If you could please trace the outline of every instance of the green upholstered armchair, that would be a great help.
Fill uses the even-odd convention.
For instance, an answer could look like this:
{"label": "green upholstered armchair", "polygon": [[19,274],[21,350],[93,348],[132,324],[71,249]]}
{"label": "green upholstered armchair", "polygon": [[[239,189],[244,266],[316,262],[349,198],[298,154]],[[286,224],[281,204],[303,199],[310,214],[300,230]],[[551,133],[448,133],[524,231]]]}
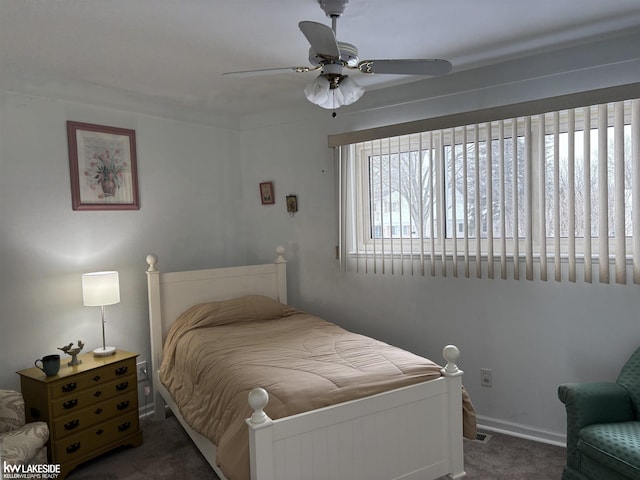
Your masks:
{"label": "green upholstered armchair", "polygon": [[640,347],[632,355],[623,368],[616,383],[577,383],[561,385],[558,389],[558,397],[565,404],[567,415],[567,461],[563,474],[562,480],[640,480]]}

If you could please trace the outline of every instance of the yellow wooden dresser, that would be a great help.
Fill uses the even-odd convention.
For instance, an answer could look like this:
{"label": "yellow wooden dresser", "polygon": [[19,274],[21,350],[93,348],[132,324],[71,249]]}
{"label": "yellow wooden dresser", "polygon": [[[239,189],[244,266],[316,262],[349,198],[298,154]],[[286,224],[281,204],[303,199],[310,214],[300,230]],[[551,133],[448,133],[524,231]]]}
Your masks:
{"label": "yellow wooden dresser", "polygon": [[139,423],[136,364],[137,354],[118,350],[114,356],[95,358],[92,353],[78,355],[79,365],[66,366],[71,357],[61,359],[61,367],[58,375],[48,377],[36,367],[19,371],[22,392],[25,402],[25,413],[27,421],[47,421],[50,431],[48,449],[49,463],[60,464],[61,475],[57,479],[62,479],[79,464],[121,445],[139,446],[143,441]]}

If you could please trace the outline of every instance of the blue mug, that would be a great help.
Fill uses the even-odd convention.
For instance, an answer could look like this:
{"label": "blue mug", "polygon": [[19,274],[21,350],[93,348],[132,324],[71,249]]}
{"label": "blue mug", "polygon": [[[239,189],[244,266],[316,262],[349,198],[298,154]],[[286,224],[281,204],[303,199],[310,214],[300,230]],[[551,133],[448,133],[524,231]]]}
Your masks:
{"label": "blue mug", "polygon": [[[37,359],[35,362],[35,366],[44,372],[46,376],[56,376],[60,368],[60,355],[55,354],[45,356],[41,359]],[[40,361],[41,365],[38,364]]]}

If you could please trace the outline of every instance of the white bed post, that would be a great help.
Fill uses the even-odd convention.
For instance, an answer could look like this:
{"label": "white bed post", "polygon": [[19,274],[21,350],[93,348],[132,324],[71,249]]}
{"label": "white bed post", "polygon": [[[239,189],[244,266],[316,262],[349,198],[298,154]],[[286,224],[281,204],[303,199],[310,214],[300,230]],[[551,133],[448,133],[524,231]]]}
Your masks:
{"label": "white bed post", "polygon": [[150,254],[145,258],[149,266],[147,270],[148,292],[150,327],[150,342],[152,361],[152,376],[154,399],[154,412],[156,420],[160,420],[165,418],[165,404],[163,399],[158,390],[158,386],[160,382],[158,371],[162,358],[163,339],[162,336],[162,326],[160,292],[160,272],[156,269],[157,256]]}
{"label": "white bed post", "polygon": [[246,419],[249,429],[249,442],[250,458],[251,480],[275,480],[274,475],[273,435],[272,430],[273,421],[263,410],[268,405],[269,398],[268,393],[262,388],[255,388],[249,393],[248,400],[249,404],[254,411],[250,418]]}
{"label": "white bed post", "polygon": [[278,300],[284,304],[288,304],[287,297],[287,290],[286,267],[286,260],[284,256],[285,250],[283,246],[278,246],[276,249],[277,257],[274,262],[276,266],[277,274]]}
{"label": "white bed post", "polygon": [[462,379],[463,371],[458,368],[456,362],[460,356],[460,351],[455,345],[446,345],[443,350],[443,357],[447,362],[444,368],[441,369],[441,374],[447,379],[448,391],[448,399],[449,407],[448,411],[449,443],[450,461],[451,461],[449,478],[454,479],[458,479],[467,475],[464,469],[463,436],[462,413]]}

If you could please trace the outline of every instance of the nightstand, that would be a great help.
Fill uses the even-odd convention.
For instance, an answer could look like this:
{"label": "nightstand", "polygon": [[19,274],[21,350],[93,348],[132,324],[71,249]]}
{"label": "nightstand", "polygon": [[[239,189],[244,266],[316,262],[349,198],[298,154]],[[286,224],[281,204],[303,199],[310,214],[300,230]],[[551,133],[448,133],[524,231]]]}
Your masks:
{"label": "nightstand", "polygon": [[95,358],[92,353],[78,355],[79,365],[67,366],[65,359],[61,359],[61,367],[58,375],[48,377],[39,369],[35,367],[19,371],[22,392],[25,402],[25,414],[27,421],[47,421],[50,431],[48,446],[49,463],[60,464],[61,474],[57,479],[62,479],[79,464],[121,445],[139,446],[143,441],[139,423],[136,362],[137,354],[118,350],[114,356]]}

